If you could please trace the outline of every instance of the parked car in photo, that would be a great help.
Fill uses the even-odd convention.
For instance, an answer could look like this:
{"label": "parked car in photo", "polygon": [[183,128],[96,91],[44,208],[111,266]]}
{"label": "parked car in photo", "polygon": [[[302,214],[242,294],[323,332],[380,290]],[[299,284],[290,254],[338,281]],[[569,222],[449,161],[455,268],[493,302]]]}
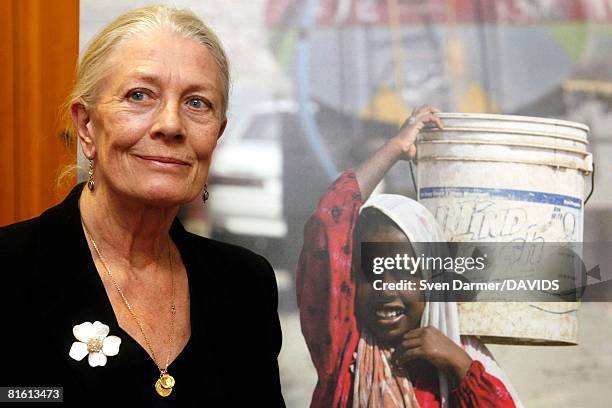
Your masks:
{"label": "parked car in photo", "polygon": [[283,195],[282,175],[283,163],[281,137],[283,116],[295,117],[298,108],[295,102],[284,100],[260,102],[243,115],[239,123],[220,145],[215,153],[209,181],[209,191],[214,200],[210,200],[210,211],[213,236],[227,238],[235,242],[254,241],[257,249],[264,253],[271,241],[283,239],[287,233],[287,225],[283,212]]}

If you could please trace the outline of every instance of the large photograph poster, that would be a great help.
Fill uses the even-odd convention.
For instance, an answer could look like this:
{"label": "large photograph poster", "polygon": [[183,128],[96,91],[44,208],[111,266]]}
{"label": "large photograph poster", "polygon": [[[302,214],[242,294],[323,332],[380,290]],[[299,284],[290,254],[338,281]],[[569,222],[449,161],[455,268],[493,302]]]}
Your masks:
{"label": "large photograph poster", "polygon": [[[547,211],[545,217],[572,216],[571,236],[560,233],[553,240],[608,242],[612,236],[612,192],[606,178],[612,169],[609,157],[612,152],[612,2],[605,0],[497,0],[232,0],[226,1],[188,0],[163,3],[191,9],[217,32],[229,55],[232,79],[227,128],[214,155],[208,186],[211,199],[204,207],[200,201],[184,206],[179,214],[185,227],[194,233],[245,246],[265,256],[274,267],[279,293],[279,310],[284,342],[279,359],[283,396],[288,407],[309,407],[318,379],[312,341],[308,346],[303,332],[317,333],[304,327],[325,323],[304,315],[308,310],[298,308],[296,293],[309,296],[302,287],[309,279],[296,275],[300,253],[313,237],[304,232],[306,223],[330,185],[344,170],[358,166],[394,135],[412,112],[427,103],[446,113],[507,114],[578,122],[589,126],[587,153],[593,153],[572,191],[549,180],[547,192],[578,201],[551,203],[552,196],[538,196],[541,201],[517,198],[513,185],[487,185],[480,191],[460,189],[459,184],[426,181],[425,172],[436,171],[424,161],[400,161],[387,172],[373,194],[392,193],[418,199],[433,212],[446,204],[447,197],[473,197],[497,202],[503,212],[520,201],[526,211]],[[565,347],[549,345],[487,344],[525,407],[592,406],[608,406],[612,356],[612,309],[608,303],[585,302],[579,306],[577,344]],[[146,1],[80,1],[80,50],[102,26],[129,9],[150,4]],[[507,167],[481,168],[473,171],[487,173],[478,180],[511,170]],[[530,178],[534,174],[517,172],[509,178]],[[433,214],[441,224],[445,214]],[[465,216],[455,207],[455,217]],[[592,162],[598,170],[592,178]]]}

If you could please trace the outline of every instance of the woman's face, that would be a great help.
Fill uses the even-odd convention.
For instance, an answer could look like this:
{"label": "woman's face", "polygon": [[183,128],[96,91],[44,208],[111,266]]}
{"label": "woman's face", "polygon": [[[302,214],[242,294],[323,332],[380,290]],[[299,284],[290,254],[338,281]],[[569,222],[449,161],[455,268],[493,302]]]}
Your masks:
{"label": "woman's face", "polygon": [[200,193],[207,178],[213,151],[226,125],[222,104],[223,100],[223,84],[219,67],[207,48],[194,40],[166,31],[154,31],[126,39],[110,54],[106,62],[109,69],[107,77],[103,80],[93,109],[85,113],[83,107],[75,108],[88,117],[79,127],[79,134],[85,155],[95,161],[95,182],[126,196],[158,206],[170,206],[191,201]]}
{"label": "woman's face", "polygon": [[[361,323],[365,324],[377,339],[384,345],[393,346],[405,332],[419,327],[425,304],[423,293],[418,290],[403,291],[375,290],[372,284],[361,275],[357,289],[357,308]],[[374,231],[364,231],[361,235],[361,242],[390,242],[406,243],[410,242],[406,236],[399,228],[388,225],[377,227]],[[380,279],[386,282],[396,282],[402,279],[412,280],[418,283],[419,275],[411,275],[405,271],[393,272],[387,271],[380,275],[376,275],[373,279]]]}

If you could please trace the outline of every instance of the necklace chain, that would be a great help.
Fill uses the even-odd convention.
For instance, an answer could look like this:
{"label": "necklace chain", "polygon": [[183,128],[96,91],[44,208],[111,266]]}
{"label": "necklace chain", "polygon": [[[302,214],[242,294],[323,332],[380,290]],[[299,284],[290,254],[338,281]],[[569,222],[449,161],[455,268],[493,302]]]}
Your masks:
{"label": "necklace chain", "polygon": [[114,286],[120,295],[124,303],[132,317],[136,322],[150,351],[152,359],[160,371],[160,375],[166,374],[169,363],[170,355],[173,347],[174,339],[174,329],[176,309],[175,300],[175,279],[170,246],[168,244],[168,253],[170,265],[172,284],[171,315],[171,324],[169,338],[169,348],[164,368],[161,367],[156,356],[153,348],[146,334],[142,324],[117,282],[101,253],[91,233],[81,218],[81,221],[84,228],[99,258]]}

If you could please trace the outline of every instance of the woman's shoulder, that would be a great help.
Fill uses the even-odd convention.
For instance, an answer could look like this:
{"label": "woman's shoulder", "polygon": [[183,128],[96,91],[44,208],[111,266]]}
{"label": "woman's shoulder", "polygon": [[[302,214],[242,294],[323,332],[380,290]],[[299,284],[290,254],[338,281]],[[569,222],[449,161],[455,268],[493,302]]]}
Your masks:
{"label": "woman's shoulder", "polygon": [[185,236],[190,243],[189,248],[196,253],[202,256],[213,256],[218,260],[234,265],[249,265],[261,267],[267,267],[268,263],[264,257],[249,249],[241,246],[198,235],[190,232],[185,231]]}
{"label": "woman's shoulder", "polygon": [[278,296],[278,291],[275,273],[270,263],[262,256],[249,249],[236,245],[204,237],[190,233],[182,235],[188,243],[184,242],[186,251],[188,274],[193,290],[199,293],[205,294],[210,302],[221,304],[227,301],[226,297],[230,292],[232,297],[251,304],[260,308],[276,311]]}
{"label": "woman's shoulder", "polygon": [[0,227],[0,263],[2,267],[2,278],[5,284],[1,304],[5,306],[20,304],[22,310],[14,316],[22,316],[25,307],[29,307],[29,302],[34,292],[34,287],[38,288],[42,286],[37,266],[41,261],[40,245],[41,235],[40,216]]}
{"label": "woman's shoulder", "polygon": [[0,256],[3,258],[7,256],[18,256],[26,251],[38,234],[40,221],[40,216],[0,227]]}
{"label": "woman's shoulder", "polygon": [[34,250],[42,245],[46,246],[62,245],[66,238],[73,234],[75,230],[74,225],[80,226],[80,221],[78,221],[78,206],[76,203],[82,185],[76,185],[63,201],[45,210],[39,215],[35,217],[4,226],[0,226],[0,253],[3,257],[7,255],[17,256],[24,251],[30,251]]}
{"label": "woman's shoulder", "polygon": [[189,256],[194,258],[199,264],[201,273],[224,280],[240,281],[248,285],[264,285],[273,283],[276,288],[276,281],[272,266],[266,258],[247,248],[237,245],[201,236],[185,231],[183,235],[186,250],[189,252]]}

